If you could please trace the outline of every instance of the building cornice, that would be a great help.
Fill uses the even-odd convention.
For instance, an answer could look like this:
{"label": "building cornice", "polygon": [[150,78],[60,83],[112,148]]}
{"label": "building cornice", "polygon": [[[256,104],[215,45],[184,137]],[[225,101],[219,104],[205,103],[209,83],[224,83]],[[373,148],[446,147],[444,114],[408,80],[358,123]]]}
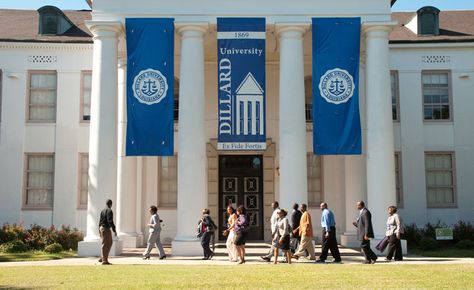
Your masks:
{"label": "building cornice", "polygon": [[0,49],[37,49],[60,50],[77,50],[90,51],[94,48],[92,43],[50,43],[28,42],[8,42],[0,41]]}

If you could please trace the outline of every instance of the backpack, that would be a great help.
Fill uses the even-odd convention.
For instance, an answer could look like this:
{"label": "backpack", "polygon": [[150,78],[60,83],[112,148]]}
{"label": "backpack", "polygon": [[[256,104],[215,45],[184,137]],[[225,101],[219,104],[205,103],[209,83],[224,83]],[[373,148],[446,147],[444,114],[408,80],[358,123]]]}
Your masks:
{"label": "backpack", "polygon": [[203,222],[202,220],[200,221],[199,222],[197,226],[197,237],[201,237],[206,231],[206,226]]}

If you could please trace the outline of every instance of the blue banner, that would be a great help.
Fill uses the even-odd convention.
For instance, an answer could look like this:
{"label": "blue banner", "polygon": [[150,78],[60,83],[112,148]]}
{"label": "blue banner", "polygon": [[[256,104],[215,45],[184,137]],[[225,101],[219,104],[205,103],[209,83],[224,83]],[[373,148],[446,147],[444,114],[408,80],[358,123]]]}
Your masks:
{"label": "blue banner", "polygon": [[265,18],[217,18],[218,44],[218,150],[266,150],[265,105]]}
{"label": "blue banner", "polygon": [[172,156],[174,145],[174,121],[173,117],[174,97],[174,19],[160,19],[135,18],[126,20],[127,64],[127,129],[126,156]]}
{"label": "blue banner", "polygon": [[315,154],[322,155],[347,154],[361,154],[361,129],[359,111],[359,67],[360,45],[360,31],[361,25],[360,18],[312,18],[313,71],[313,150]]}

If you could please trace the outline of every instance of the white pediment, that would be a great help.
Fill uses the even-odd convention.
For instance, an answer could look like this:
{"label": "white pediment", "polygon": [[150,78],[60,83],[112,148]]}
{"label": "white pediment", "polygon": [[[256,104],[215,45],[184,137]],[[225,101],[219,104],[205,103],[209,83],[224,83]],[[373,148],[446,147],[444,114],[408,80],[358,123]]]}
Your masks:
{"label": "white pediment", "polygon": [[263,90],[261,87],[250,72],[249,72],[237,89],[236,92],[237,95],[261,95],[263,94]]}

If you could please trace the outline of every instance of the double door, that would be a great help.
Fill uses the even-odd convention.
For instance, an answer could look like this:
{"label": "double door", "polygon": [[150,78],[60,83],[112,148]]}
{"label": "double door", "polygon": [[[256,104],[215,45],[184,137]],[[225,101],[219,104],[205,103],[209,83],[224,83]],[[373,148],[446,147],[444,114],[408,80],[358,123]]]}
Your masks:
{"label": "double door", "polygon": [[263,240],[263,161],[261,155],[221,155],[219,158],[219,206],[220,210],[219,223],[219,239],[225,241],[226,237],[222,236],[222,231],[227,228],[227,222],[228,216],[226,212],[227,206],[232,205],[236,210],[239,205],[243,205],[247,210],[247,215],[249,219],[250,225],[248,240]]}

